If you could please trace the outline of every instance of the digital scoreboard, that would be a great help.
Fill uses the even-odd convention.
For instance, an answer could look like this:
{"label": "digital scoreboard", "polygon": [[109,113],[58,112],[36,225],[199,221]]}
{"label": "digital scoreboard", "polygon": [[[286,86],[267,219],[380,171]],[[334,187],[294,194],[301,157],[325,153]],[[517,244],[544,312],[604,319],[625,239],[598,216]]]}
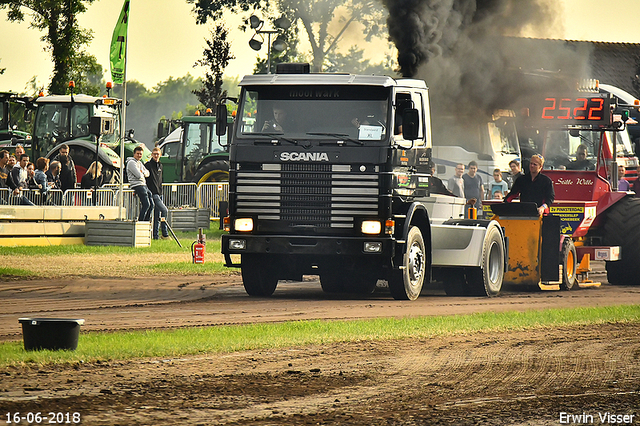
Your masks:
{"label": "digital scoreboard", "polygon": [[534,110],[534,114],[531,115],[537,122],[542,123],[547,127],[564,126],[576,126],[580,127],[585,126],[595,128],[611,126],[612,120],[612,115],[610,106],[610,97],[598,95],[582,96],[547,96],[542,101]]}

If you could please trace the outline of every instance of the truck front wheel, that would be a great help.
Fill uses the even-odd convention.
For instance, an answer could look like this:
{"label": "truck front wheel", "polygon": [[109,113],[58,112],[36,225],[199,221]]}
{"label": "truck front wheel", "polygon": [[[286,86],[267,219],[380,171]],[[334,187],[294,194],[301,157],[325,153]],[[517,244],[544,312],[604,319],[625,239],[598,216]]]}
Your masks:
{"label": "truck front wheel", "polygon": [[422,233],[418,227],[413,226],[409,231],[406,242],[407,249],[403,256],[402,269],[391,271],[388,280],[389,288],[392,295],[396,300],[414,300],[418,298],[422,289],[429,264]]}
{"label": "truck front wheel", "polygon": [[273,263],[259,255],[248,255],[242,255],[241,262],[241,271],[244,288],[248,295],[259,297],[267,297],[272,295],[277,286],[278,280]]}

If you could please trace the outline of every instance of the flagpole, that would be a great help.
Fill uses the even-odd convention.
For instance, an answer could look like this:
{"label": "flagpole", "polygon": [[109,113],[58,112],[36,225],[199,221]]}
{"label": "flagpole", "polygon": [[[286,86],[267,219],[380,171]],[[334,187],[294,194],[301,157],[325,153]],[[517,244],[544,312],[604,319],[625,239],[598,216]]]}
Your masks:
{"label": "flagpole", "polygon": [[[126,65],[128,53],[128,23],[130,11],[130,0],[124,0],[123,6],[114,30],[111,42],[110,57],[111,72],[114,83],[123,84],[123,93],[120,111],[121,116],[120,125],[120,178],[118,196],[118,216],[119,220],[123,220],[124,198],[123,194],[124,188],[124,180],[125,166],[124,149],[126,134],[127,87],[126,80]],[[122,48],[124,48],[124,56],[123,53]]]}
{"label": "flagpole", "polygon": [[[127,91],[126,68],[126,64],[124,69],[123,86],[122,113],[121,127],[120,152],[120,177],[119,200],[118,199],[119,207],[119,216],[120,220],[124,220],[123,215],[123,206],[124,174],[125,172],[124,167],[126,159],[124,158],[125,152],[124,145],[125,147],[126,119]],[[125,65],[127,60],[128,50],[128,42],[125,46]]]}

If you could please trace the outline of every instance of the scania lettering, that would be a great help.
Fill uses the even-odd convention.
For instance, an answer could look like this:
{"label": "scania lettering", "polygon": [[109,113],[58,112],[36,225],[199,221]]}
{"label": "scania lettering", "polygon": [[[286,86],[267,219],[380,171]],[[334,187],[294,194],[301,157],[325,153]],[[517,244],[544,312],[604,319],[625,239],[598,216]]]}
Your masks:
{"label": "scania lettering", "polygon": [[[318,275],[323,290],[328,293],[371,293],[379,280],[386,280],[391,294],[395,299],[414,300],[419,296],[425,282],[434,279],[458,283],[461,276],[465,282],[465,293],[492,296],[500,292],[507,261],[507,251],[503,230],[495,220],[464,220],[465,200],[430,192],[431,128],[428,89],[424,81],[367,75],[292,73],[291,65],[298,69],[309,69],[298,64],[281,64],[277,74],[247,76],[242,79],[239,106],[230,143],[229,198],[229,216],[223,220],[229,233],[221,238],[226,267],[241,267],[244,289],[252,296],[271,296],[280,280],[302,280],[304,275]],[[447,288],[448,293],[461,287]]]}
{"label": "scania lettering", "polygon": [[285,152],[281,152],[280,157],[281,161],[329,161],[329,156],[325,153],[309,153]]}

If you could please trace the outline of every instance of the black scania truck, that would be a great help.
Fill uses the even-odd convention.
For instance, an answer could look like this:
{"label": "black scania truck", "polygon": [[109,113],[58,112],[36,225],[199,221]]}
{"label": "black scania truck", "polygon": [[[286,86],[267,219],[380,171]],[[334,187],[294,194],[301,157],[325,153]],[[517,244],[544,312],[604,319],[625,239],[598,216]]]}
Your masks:
{"label": "black scania truck", "polygon": [[302,64],[281,64],[276,74],[250,75],[242,79],[238,111],[230,144],[230,175],[229,216],[224,219],[228,234],[222,237],[222,252],[227,266],[241,267],[244,286],[250,296],[271,296],[280,280],[301,280],[303,275],[319,275],[322,289],[331,293],[371,293],[379,280],[387,280],[393,298],[413,300],[419,296],[423,283],[435,274],[450,278],[450,292],[493,295],[500,291],[506,263],[505,237],[496,221],[463,219],[464,199],[429,193],[431,137],[428,90],[424,81],[383,76],[339,74],[310,74]]}

